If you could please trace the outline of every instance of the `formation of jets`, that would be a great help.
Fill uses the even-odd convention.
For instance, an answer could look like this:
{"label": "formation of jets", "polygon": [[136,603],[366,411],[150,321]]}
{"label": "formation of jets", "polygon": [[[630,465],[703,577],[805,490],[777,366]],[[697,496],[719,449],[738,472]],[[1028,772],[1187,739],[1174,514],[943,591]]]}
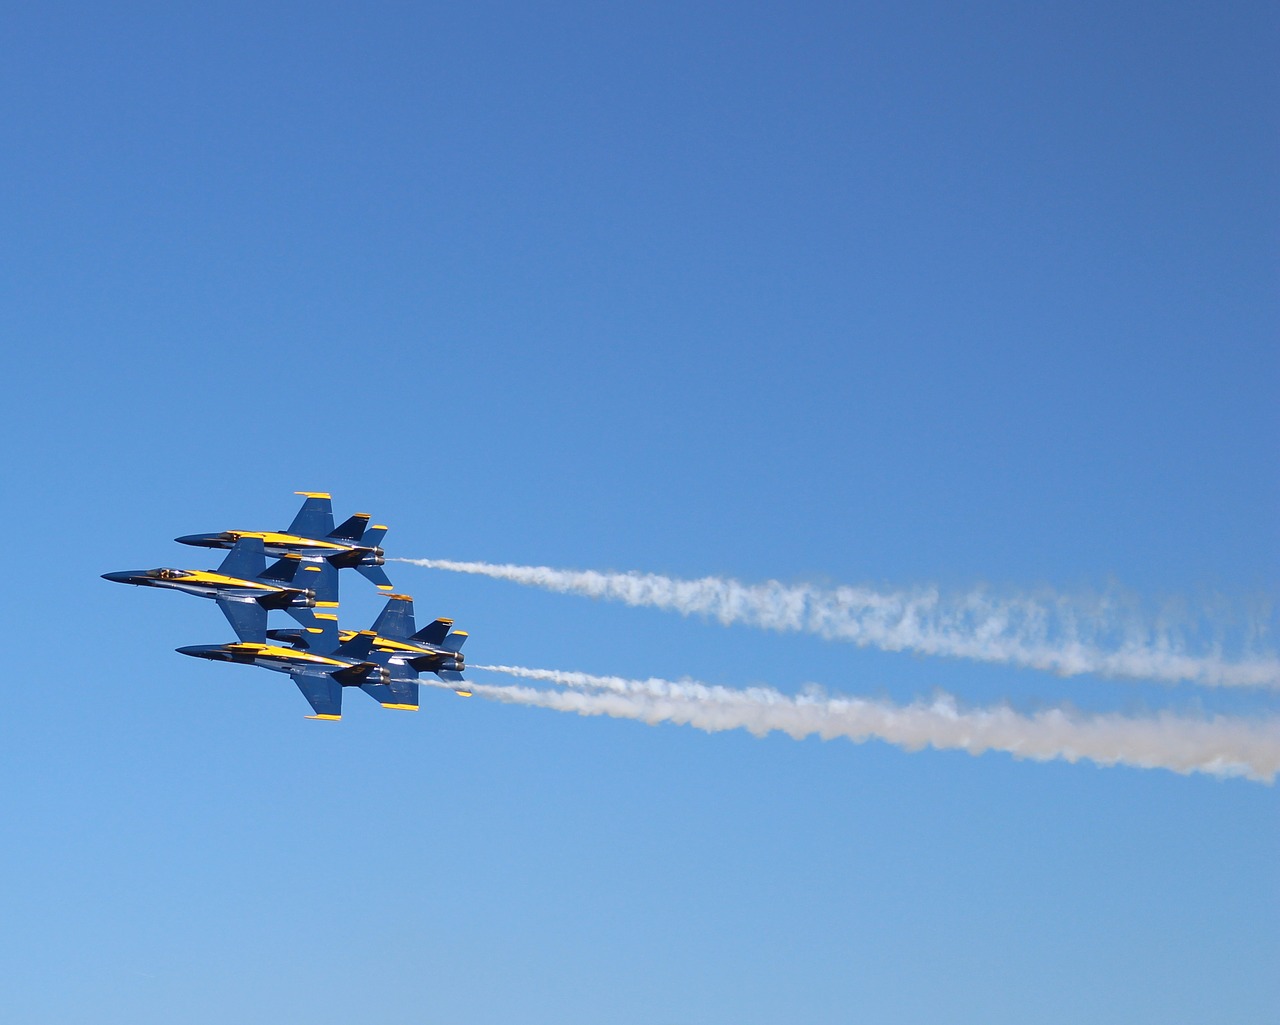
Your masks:
{"label": "formation of jets", "polygon": [[[470,696],[462,674],[466,666],[461,650],[468,633],[453,629],[453,620],[440,618],[418,631],[411,596],[389,593],[387,604],[368,631],[340,630],[336,612],[314,610],[338,608],[340,569],[353,568],[385,592],[393,588],[383,568],[386,559],[381,545],[386,526],[369,526],[369,515],[359,512],[335,528],[329,493],[298,492],[305,500],[290,526],[281,532],[235,530],[178,537],[177,541],[194,546],[231,549],[214,570],[162,568],[102,574],[109,581],[176,590],[215,600],[237,635],[237,643],[180,647],[179,653],[212,660],[250,664],[289,674],[313,709],[312,719],[340,720],[343,688],[358,687],[387,708],[416,710],[419,706],[419,675],[432,672],[462,696]],[[282,610],[300,624],[296,629],[267,629],[270,610]],[[268,554],[277,560],[268,567]]]}

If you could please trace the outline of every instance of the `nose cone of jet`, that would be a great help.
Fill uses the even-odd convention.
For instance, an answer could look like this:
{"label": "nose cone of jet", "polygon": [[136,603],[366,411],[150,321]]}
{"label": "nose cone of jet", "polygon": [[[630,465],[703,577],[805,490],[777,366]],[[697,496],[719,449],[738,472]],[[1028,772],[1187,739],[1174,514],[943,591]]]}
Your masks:
{"label": "nose cone of jet", "polygon": [[229,657],[221,645],[194,645],[181,647],[174,649],[179,653],[190,656],[216,660],[222,660]]}
{"label": "nose cone of jet", "polygon": [[141,574],[141,571],[121,571],[102,574],[102,578],[112,582],[131,583]]}
{"label": "nose cone of jet", "polygon": [[215,533],[203,533],[182,536],[175,538],[176,541],[187,545],[203,547],[218,547],[223,538],[221,534]]}

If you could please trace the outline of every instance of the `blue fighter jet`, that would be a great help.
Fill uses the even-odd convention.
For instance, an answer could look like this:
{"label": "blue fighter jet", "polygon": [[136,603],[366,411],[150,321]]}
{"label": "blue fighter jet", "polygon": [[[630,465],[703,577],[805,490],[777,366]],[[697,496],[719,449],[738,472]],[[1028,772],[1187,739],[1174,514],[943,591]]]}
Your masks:
{"label": "blue fighter jet", "polygon": [[[216,570],[191,570],[168,568],[103,573],[104,579],[136,585],[171,589],[215,600],[240,639],[245,642],[265,642],[268,609],[282,609],[306,628],[315,624],[313,609],[317,604],[317,587],[298,586],[302,576],[308,584],[313,576],[322,584],[326,574],[319,566],[305,565],[297,555],[286,555],[267,568],[262,539],[245,538],[237,542]],[[329,569],[328,576],[336,578],[336,570]]]}
{"label": "blue fighter jet", "polygon": [[314,650],[300,650],[263,643],[238,643],[181,647],[175,650],[182,654],[212,660],[254,665],[289,675],[313,709],[312,719],[337,720],[341,718],[343,688],[358,687],[388,708],[416,710],[418,706],[417,685],[404,674],[388,666],[386,656],[373,651],[375,633],[367,631],[354,634],[346,641],[340,640],[335,616],[321,613],[317,618],[318,626],[307,631],[314,637]]}
{"label": "blue fighter jet", "polygon": [[[464,631],[452,630],[453,620],[440,618],[420,630],[416,630],[412,597],[404,595],[391,595],[385,607],[369,629],[375,636],[373,650],[387,655],[393,673],[415,681],[420,672],[431,672],[447,683],[461,696],[472,696],[462,676],[466,664],[461,649],[469,635]],[[302,650],[316,650],[311,631],[292,629],[268,631],[269,639],[289,644]],[[355,636],[355,631],[340,631],[341,640],[346,641]],[[325,618],[325,613],[317,613],[317,619]]]}
{"label": "blue fighter jet", "polygon": [[[383,525],[369,526],[370,514],[356,513],[335,528],[330,495],[326,493],[295,492],[304,497],[304,503],[292,522],[283,532],[234,530],[183,536],[175,539],[181,543],[200,547],[231,548],[242,538],[259,538],[264,545],[266,553],[278,556],[294,554],[313,564],[334,570],[354,568],[383,591],[391,591],[392,585],[383,568],[386,557],[380,544],[388,528]],[[334,607],[338,602],[336,579],[330,595],[323,595],[317,604],[322,607]]]}

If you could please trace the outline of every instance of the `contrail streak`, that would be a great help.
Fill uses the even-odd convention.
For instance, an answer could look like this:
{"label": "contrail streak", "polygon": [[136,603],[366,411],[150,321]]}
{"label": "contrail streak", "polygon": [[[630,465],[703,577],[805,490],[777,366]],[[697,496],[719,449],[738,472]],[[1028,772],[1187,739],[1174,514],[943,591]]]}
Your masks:
{"label": "contrail streak", "polygon": [[1027,715],[1004,706],[964,710],[947,694],[905,705],[856,698],[830,696],[816,688],[795,696],[764,687],[736,689],[690,681],[640,680],[510,666],[473,666],[482,670],[565,686],[572,690],[472,684],[473,693],[493,700],[591,715],[690,725],[709,732],[740,728],[760,736],[779,730],[795,739],[844,737],[858,744],[874,737],[913,752],[928,747],[963,750],[973,755],[996,750],[1039,761],[1088,759],[1100,765],[1162,768],[1185,774],[1200,772],[1222,777],[1240,776],[1271,784],[1280,768],[1280,718],[1246,719],[1223,716],[1196,718],[1163,712],[1147,717],[1080,713],[1066,709],[1051,709]]}
{"label": "contrail streak", "polygon": [[740,624],[782,632],[800,632],[882,649],[970,659],[1050,671],[1066,676],[1084,673],[1167,682],[1186,681],[1209,686],[1280,687],[1280,660],[1273,652],[1227,657],[1216,643],[1198,654],[1180,631],[1142,624],[1117,601],[1105,597],[1086,603],[1059,597],[999,597],[980,590],[948,597],[932,587],[913,591],[882,591],[848,585],[829,589],[770,581],[757,585],[716,577],[687,580],[652,574],[561,570],[548,567],[427,559],[395,559],[423,567],[484,576],[567,593],[713,618],[725,625]]}

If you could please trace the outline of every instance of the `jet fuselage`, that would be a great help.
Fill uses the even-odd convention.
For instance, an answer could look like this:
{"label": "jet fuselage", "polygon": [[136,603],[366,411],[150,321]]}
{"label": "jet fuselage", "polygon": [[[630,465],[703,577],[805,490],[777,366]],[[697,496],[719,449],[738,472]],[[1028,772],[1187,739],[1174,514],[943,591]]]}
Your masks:
{"label": "jet fuselage", "polygon": [[242,538],[258,538],[262,540],[266,554],[277,557],[295,553],[305,558],[326,558],[342,569],[357,565],[385,565],[385,553],[380,546],[368,546],[326,539],[318,539],[282,532],[244,531],[225,531],[182,536],[175,539],[180,543],[200,547],[230,549]]}
{"label": "jet fuselage", "polygon": [[[254,665],[271,670],[291,674],[301,670],[319,670],[329,673],[354,667],[363,664],[362,662],[271,645],[244,642],[213,645],[198,645],[176,648],[179,653],[204,659]],[[369,682],[386,682],[390,676],[389,671],[380,665]]]}
{"label": "jet fuselage", "polygon": [[176,590],[202,597],[214,599],[225,596],[253,598],[265,607],[276,608],[314,608],[316,604],[315,590],[296,588],[228,576],[212,571],[173,569],[168,567],[148,570],[123,571],[103,574],[103,578],[115,582]]}
{"label": "jet fuselage", "polygon": [[[400,664],[410,664],[418,670],[433,672],[440,670],[465,672],[465,659],[462,653],[426,643],[392,639],[379,635],[373,642],[373,650],[389,655],[391,661]],[[268,638],[307,649],[308,644],[307,631],[299,629],[277,629],[268,631]],[[339,638],[344,643],[356,636],[357,630],[339,630]]]}

